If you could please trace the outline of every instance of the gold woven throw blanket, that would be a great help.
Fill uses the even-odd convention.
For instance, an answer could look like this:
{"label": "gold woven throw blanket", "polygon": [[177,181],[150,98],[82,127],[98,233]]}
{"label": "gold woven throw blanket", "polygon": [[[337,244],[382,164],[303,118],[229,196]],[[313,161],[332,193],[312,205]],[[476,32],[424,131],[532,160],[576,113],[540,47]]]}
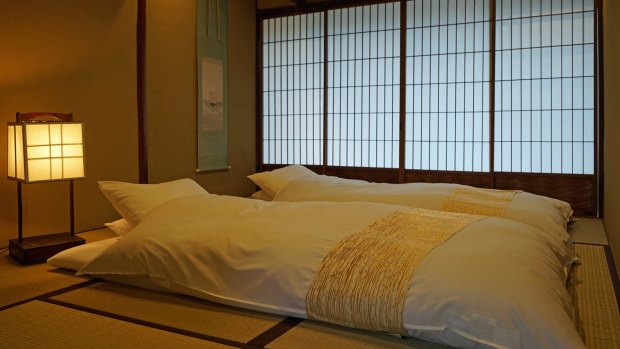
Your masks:
{"label": "gold woven throw blanket", "polygon": [[521,192],[518,190],[501,190],[474,188],[460,188],[452,191],[444,201],[443,206],[444,211],[464,213],[500,217],[504,215],[505,211],[512,200],[515,194]]}
{"label": "gold woven throw blanket", "polygon": [[306,308],[309,318],[357,328],[407,335],[403,322],[403,308],[407,292],[416,269],[426,255],[453,235],[470,224],[485,217],[464,214],[443,212],[421,209],[412,209],[405,211],[399,211],[386,216],[360,231],[344,238],[322,261],[309,288],[306,298]]}

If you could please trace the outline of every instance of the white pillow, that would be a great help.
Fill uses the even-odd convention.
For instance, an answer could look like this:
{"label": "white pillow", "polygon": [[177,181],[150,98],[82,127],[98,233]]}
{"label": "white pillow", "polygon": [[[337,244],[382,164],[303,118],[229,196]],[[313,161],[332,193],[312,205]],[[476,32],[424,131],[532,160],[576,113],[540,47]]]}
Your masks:
{"label": "white pillow", "polygon": [[248,178],[267,193],[270,197],[275,197],[278,193],[285,185],[294,180],[303,177],[316,175],[316,173],[300,165],[290,165],[276,170],[257,173],[248,176]]}
{"label": "white pillow", "polygon": [[254,193],[250,196],[250,198],[259,200],[268,201],[272,201],[273,199],[273,197],[267,194],[264,190],[261,190]]}
{"label": "white pillow", "polygon": [[148,213],[158,206],[169,200],[184,196],[200,194],[207,194],[208,192],[193,180],[187,178],[158,184],[138,184],[110,181],[99,181],[99,188],[110,203],[128,223],[134,226],[138,224]]}
{"label": "white pillow", "polygon": [[80,269],[89,262],[103,250],[117,242],[122,237],[121,236],[88,243],[65,250],[53,256],[47,260],[48,264],[57,268],[67,269],[76,271]]}
{"label": "white pillow", "polygon": [[134,228],[134,226],[129,223],[126,219],[122,218],[113,222],[105,223],[104,225],[118,235],[122,236],[126,234]]}

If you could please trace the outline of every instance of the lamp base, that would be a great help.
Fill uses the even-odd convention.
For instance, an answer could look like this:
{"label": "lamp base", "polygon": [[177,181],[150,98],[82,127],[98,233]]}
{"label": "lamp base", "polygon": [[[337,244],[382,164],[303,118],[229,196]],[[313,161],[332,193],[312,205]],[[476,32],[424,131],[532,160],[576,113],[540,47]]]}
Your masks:
{"label": "lamp base", "polygon": [[53,234],[45,235],[23,238],[21,243],[16,239],[9,240],[9,255],[21,264],[26,265],[41,263],[46,262],[48,258],[66,249],[86,243],[83,238],[67,233],[57,233]]}

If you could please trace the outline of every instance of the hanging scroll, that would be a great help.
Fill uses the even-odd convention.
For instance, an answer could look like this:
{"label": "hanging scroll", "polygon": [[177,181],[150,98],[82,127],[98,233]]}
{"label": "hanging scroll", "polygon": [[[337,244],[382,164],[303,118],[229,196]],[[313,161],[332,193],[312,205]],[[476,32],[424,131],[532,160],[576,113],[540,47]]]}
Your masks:
{"label": "hanging scroll", "polygon": [[228,107],[227,84],[227,0],[197,0],[197,63],[198,97],[197,130],[197,172],[228,169],[228,130],[227,115]]}

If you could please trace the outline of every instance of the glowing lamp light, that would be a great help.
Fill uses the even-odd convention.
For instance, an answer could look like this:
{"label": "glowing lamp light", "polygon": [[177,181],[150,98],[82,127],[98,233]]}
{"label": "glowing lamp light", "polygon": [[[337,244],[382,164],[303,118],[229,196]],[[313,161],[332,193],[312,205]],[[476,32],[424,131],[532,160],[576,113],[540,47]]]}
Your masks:
{"label": "glowing lamp light", "polygon": [[[8,152],[7,160],[8,178],[17,181],[18,239],[9,240],[9,255],[22,264],[31,264],[43,262],[48,258],[65,249],[83,244],[85,240],[75,235],[74,228],[74,179],[84,179],[84,122],[74,122],[72,114],[34,112],[36,113],[17,113],[16,122],[8,123]],[[69,181],[70,229],[69,233],[59,233],[23,238],[22,183],[50,182],[48,181]]]}
{"label": "glowing lamp light", "polygon": [[8,178],[26,183],[74,179],[84,179],[83,122],[19,122],[17,123],[9,123],[8,130]]}

